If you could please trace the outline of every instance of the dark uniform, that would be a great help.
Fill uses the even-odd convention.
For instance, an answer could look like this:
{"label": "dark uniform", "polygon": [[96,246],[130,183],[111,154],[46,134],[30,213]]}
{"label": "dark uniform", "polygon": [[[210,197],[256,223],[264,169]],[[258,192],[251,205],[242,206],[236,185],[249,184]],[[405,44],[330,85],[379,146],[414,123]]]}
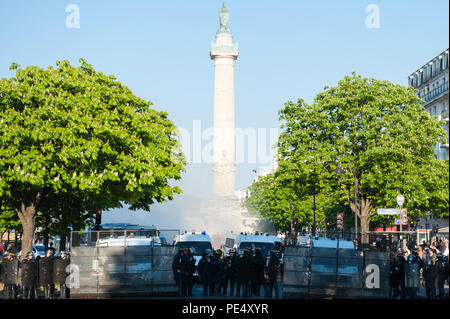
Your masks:
{"label": "dark uniform", "polygon": [[268,288],[268,292],[267,297],[273,298],[272,297],[272,291],[275,290],[275,297],[279,299],[279,294],[278,283],[281,279],[281,272],[280,261],[276,252],[271,250],[271,254],[267,269],[268,279],[269,279]]}
{"label": "dark uniform", "polygon": [[47,251],[47,256],[39,259],[38,263],[39,265],[39,285],[44,287],[44,293],[45,299],[54,299],[55,286],[54,283],[54,260],[55,260],[52,249]]}
{"label": "dark uniform", "polygon": [[60,258],[55,258],[54,260],[53,273],[54,283],[60,285],[60,298],[65,299],[70,297],[70,290],[67,285],[66,282],[68,275],[69,275],[67,267],[69,266],[70,262],[69,255],[67,252],[63,251]]}
{"label": "dark uniform", "polygon": [[259,297],[260,295],[260,288],[263,284],[265,293],[266,297],[268,295],[267,291],[267,287],[265,283],[264,273],[265,271],[266,261],[266,257],[262,255],[261,249],[256,249],[254,260],[254,265],[255,273],[252,287],[253,289],[254,294]]}
{"label": "dark uniform", "polygon": [[409,255],[406,262],[405,267],[405,280],[406,294],[409,299],[413,299],[416,298],[417,291],[420,286],[419,282],[420,278],[420,274],[421,262],[419,257],[415,255]]}
{"label": "dark uniform", "polygon": [[245,250],[242,258],[240,263],[239,274],[240,285],[242,288],[242,297],[252,297],[252,282],[254,281],[255,267],[253,258],[251,255],[249,250]]}
{"label": "dark uniform", "polygon": [[193,282],[193,276],[195,269],[195,259],[190,249],[187,250],[185,266],[186,280],[186,292],[187,296],[193,296],[192,292]]}
{"label": "dark uniform", "polygon": [[427,258],[424,265],[423,274],[425,281],[425,286],[427,299],[435,299],[436,297],[435,283],[436,273],[436,268],[435,264],[431,258]]}
{"label": "dark uniform", "polygon": [[17,280],[19,264],[18,260],[15,255],[16,254],[10,253],[6,253],[2,260],[1,277],[2,281],[4,284],[4,299],[15,299],[17,291]]}
{"label": "dark uniform", "polygon": [[394,299],[401,295],[401,283],[403,275],[401,258],[402,259],[404,260],[402,253],[392,257],[390,267],[391,265],[390,274],[391,297]]}
{"label": "dark uniform", "polygon": [[174,273],[174,275],[178,289],[178,295],[181,296],[185,296],[187,288],[186,282],[187,280],[187,272],[186,274],[187,266],[187,258],[185,254],[186,249],[184,248],[180,248],[178,253],[175,255],[174,260],[172,264],[172,268]]}
{"label": "dark uniform", "polygon": [[222,252],[220,249],[215,252],[215,257],[214,255],[216,267],[215,278],[215,285],[217,285],[217,291],[214,293],[220,296],[224,285],[224,263],[222,257]]}
{"label": "dark uniform", "polygon": [[32,298],[37,299],[37,291],[36,287],[38,283],[38,264],[34,257],[32,252],[27,253],[27,258],[20,263],[20,267],[22,270],[21,276],[23,289],[23,299],[30,299]]}
{"label": "dark uniform", "polygon": [[[225,274],[224,277],[224,284],[223,291],[222,295],[226,295],[228,286],[228,282],[230,282],[230,296],[233,296],[235,285],[235,284],[238,280],[239,269],[240,257],[236,255],[235,251],[233,249],[231,252],[230,250],[230,255],[225,258],[224,263]],[[238,296],[238,292],[237,290],[237,294]]]}
{"label": "dark uniform", "polygon": [[212,296],[214,292],[216,265],[215,259],[211,256],[212,252],[208,249],[204,254],[198,265],[198,272],[201,281],[203,285],[203,296],[208,296],[208,291],[210,296]]}
{"label": "dark uniform", "polygon": [[437,260],[435,265],[436,267],[435,287],[437,287],[439,292],[438,298],[443,299],[444,297],[444,285],[447,275],[446,270],[446,266],[442,253],[438,253],[437,256]]}

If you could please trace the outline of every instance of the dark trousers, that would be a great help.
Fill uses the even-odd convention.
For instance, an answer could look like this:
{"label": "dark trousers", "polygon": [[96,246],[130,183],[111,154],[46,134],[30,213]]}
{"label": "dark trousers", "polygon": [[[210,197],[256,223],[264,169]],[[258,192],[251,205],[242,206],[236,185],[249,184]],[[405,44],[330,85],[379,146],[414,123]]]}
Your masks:
{"label": "dark trousers", "polygon": [[250,281],[244,281],[243,283],[242,281],[243,291],[243,295],[241,296],[249,298],[252,297],[252,289],[253,291],[252,282]]}
{"label": "dark trousers", "polygon": [[436,290],[433,286],[433,288],[426,288],[426,291],[427,299],[436,299]]}
{"label": "dark trousers", "polygon": [[185,296],[192,296],[192,275],[187,275],[184,279],[181,285],[182,294]]}
{"label": "dark trousers", "polygon": [[37,299],[37,292],[36,287],[32,286],[24,286],[23,289],[23,299]]}
{"label": "dark trousers", "polygon": [[16,285],[8,284],[4,286],[4,299],[16,299]]}
{"label": "dark trousers", "polygon": [[[214,295],[214,291],[215,283],[213,282],[205,282],[204,280],[203,285],[203,295],[206,296],[212,296]],[[208,291],[209,289],[209,293],[208,295]]]}
{"label": "dark trousers", "polygon": [[48,285],[44,285],[44,295],[45,299],[54,299],[54,296],[55,288],[54,284],[50,284]]}
{"label": "dark trousers", "polygon": [[230,296],[233,296],[235,284],[235,275],[233,274],[226,274],[224,279],[223,290],[223,295],[226,295],[227,293],[228,286],[228,282],[230,282]]}
{"label": "dark trousers", "polygon": [[65,284],[61,284],[60,287],[60,298],[62,299],[66,299],[70,297],[70,290]]}
{"label": "dark trousers", "polygon": [[273,294],[272,293],[273,289],[275,292],[275,297],[278,298],[279,298],[279,291],[278,282],[275,280],[271,280],[268,285],[267,293],[266,297],[272,298]]}

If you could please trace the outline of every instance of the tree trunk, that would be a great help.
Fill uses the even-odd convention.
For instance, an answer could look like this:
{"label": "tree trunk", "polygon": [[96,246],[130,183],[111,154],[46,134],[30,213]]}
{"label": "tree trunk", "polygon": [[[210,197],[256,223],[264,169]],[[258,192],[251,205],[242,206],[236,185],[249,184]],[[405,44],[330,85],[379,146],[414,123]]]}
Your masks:
{"label": "tree trunk", "polygon": [[19,217],[22,224],[23,229],[22,242],[22,248],[21,261],[25,258],[26,253],[34,251],[33,250],[34,232],[35,228],[36,210],[36,201],[27,206],[23,202],[20,210],[16,211]]}
{"label": "tree trunk", "polygon": [[364,244],[368,244],[369,242],[369,226],[371,218],[370,214],[371,212],[371,204],[370,200],[365,199],[361,199],[361,214],[360,218],[361,238],[361,243]]}

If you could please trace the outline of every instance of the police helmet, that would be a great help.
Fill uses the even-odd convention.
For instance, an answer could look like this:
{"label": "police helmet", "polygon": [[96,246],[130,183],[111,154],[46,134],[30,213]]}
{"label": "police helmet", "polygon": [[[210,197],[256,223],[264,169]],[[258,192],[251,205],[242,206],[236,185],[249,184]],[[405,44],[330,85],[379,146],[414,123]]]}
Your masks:
{"label": "police helmet", "polygon": [[27,252],[25,256],[28,257],[33,257],[34,259],[34,255],[33,252],[29,251],[30,252]]}
{"label": "police helmet", "polygon": [[49,254],[53,256],[54,254],[53,250],[49,249],[46,251],[46,255],[50,255]]}
{"label": "police helmet", "polygon": [[437,257],[438,259],[442,259],[443,257],[443,255],[440,251],[438,254],[437,252]]}
{"label": "police helmet", "polygon": [[236,253],[236,250],[235,249],[231,249],[230,248],[229,253]]}
{"label": "police helmet", "polygon": [[217,251],[216,249],[216,254],[219,255],[223,254],[222,253],[222,250],[218,249]]}

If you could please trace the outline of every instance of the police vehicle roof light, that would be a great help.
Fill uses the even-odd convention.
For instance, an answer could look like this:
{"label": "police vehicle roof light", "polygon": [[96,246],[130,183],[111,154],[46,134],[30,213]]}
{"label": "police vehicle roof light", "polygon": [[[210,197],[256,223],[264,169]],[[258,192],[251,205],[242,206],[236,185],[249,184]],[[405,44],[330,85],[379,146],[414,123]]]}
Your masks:
{"label": "police vehicle roof light", "polygon": [[202,235],[206,235],[206,233],[204,229],[201,233]]}

